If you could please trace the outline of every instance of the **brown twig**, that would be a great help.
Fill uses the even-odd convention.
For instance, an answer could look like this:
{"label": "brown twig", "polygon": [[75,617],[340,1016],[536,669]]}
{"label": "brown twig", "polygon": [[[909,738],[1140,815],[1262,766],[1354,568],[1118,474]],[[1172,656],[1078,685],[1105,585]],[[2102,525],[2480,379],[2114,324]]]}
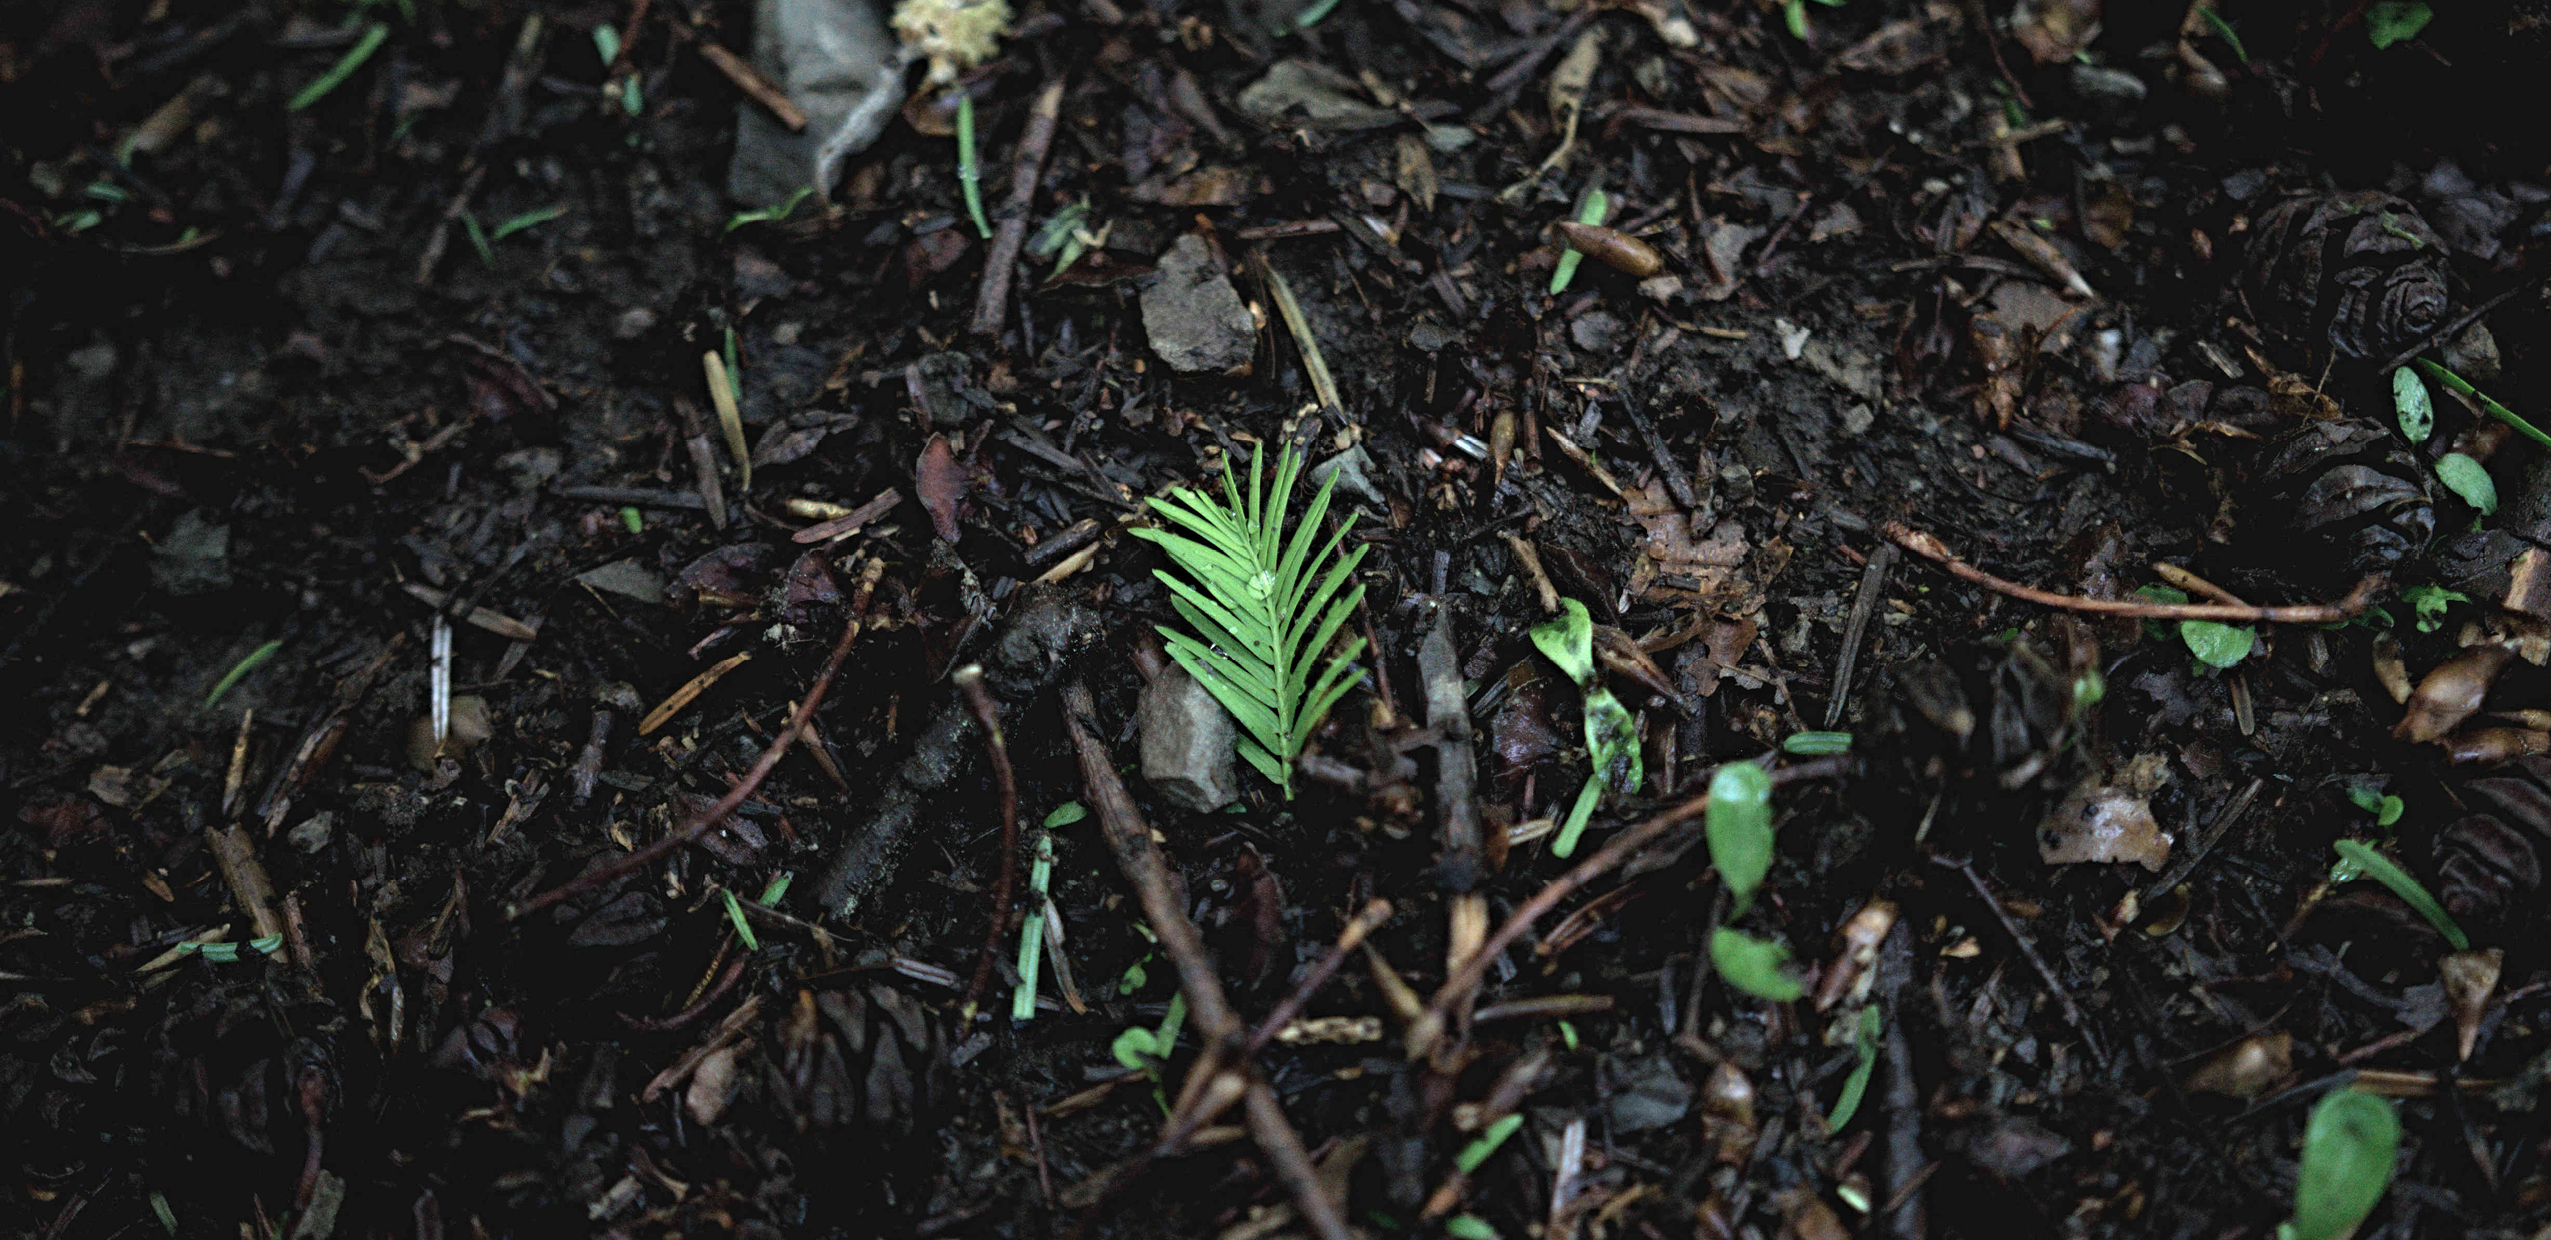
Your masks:
{"label": "brown twig", "polygon": [[1937,563],[1949,574],[2004,595],[2041,605],[2081,612],[2165,620],[2209,620],[2248,623],[2337,623],[2354,617],[2369,607],[2388,581],[2380,574],[2366,576],[2347,596],[2335,603],[2287,605],[2173,604],[2087,598],[2045,591],[1999,578],[1960,559],[1933,535],[1913,530],[1898,521],[1887,521],[1879,529],[1885,537],[1909,551]]}
{"label": "brown twig", "polygon": [[1848,620],[1833,679],[1824,722],[1827,729],[1838,726],[1845,708],[1863,637],[1893,563],[1896,548],[1891,544],[1881,544],[1867,560]]}
{"label": "brown twig", "polygon": [[1961,873],[1991,910],[2056,999],[2067,1020],[2083,1038],[2093,1058],[2104,1066],[2107,1060],[2081,1010],[2026,933],[1975,871],[1970,860],[1933,856],[1933,863]]}
{"label": "brown twig", "polygon": [[661,839],[506,909],[508,920],[515,920],[566,898],[614,882],[706,834],[753,795],[803,732],[806,722],[813,717],[862,628],[865,612],[883,569],[883,561],[871,559],[856,585],[841,635],[796,711],[750,770],[724,797]]}
{"label": "brown twig", "polygon": [[[1449,975],[1406,1034],[1406,1048],[1411,1059],[1425,1056],[1441,1038],[1454,1008],[1474,995],[1496,959],[1533,924],[1573,892],[1623,863],[1643,848],[1705,813],[1710,799],[1704,794],[1679,802],[1618,835],[1573,868],[1552,880],[1515,910],[1477,950]],[[1784,767],[1770,772],[1774,786],[1840,773],[1855,765],[1847,754]]]}
{"label": "brown twig", "polygon": [[1009,198],[1001,210],[1001,221],[991,245],[970,329],[979,336],[997,336],[1005,317],[1016,261],[1023,244],[1036,188],[1057,128],[1065,83],[1059,80],[1048,84],[1032,106],[1013,169]]}
{"label": "brown twig", "polygon": [[[1237,1040],[1242,1028],[1204,949],[1200,933],[1183,908],[1150,831],[1116,771],[1113,756],[1095,734],[1096,704],[1087,686],[1076,681],[1064,689],[1065,723],[1076,752],[1088,799],[1096,808],[1102,831],[1153,932],[1177,972],[1196,1026],[1208,1041],[1181,1094],[1202,1093],[1247,1071],[1222,1067],[1219,1053]],[[1320,1240],[1349,1240],[1352,1235],[1337,1205],[1321,1191],[1316,1171],[1271,1088],[1252,1080],[1246,1086],[1247,1125],[1278,1179],[1288,1188],[1305,1223]]]}
{"label": "brown twig", "polygon": [[439,215],[420,256],[413,280],[417,285],[431,285],[435,270],[448,247],[450,229],[465,212],[487,173],[486,167],[482,165],[470,170],[462,185]]}
{"label": "brown twig", "polygon": [[986,936],[960,1010],[962,1021],[970,1022],[989,979],[995,952],[1009,927],[1015,895],[1018,839],[1018,793],[996,704],[984,684],[982,665],[972,663],[955,671],[951,677],[983,732],[1000,799],[1001,833],[999,878],[987,922]]}
{"label": "brown twig", "polygon": [[802,132],[808,125],[808,118],[782,90],[767,80],[748,63],[720,44],[693,36],[677,21],[670,27],[694,45],[698,53],[743,93],[771,113],[776,120],[792,132]]}

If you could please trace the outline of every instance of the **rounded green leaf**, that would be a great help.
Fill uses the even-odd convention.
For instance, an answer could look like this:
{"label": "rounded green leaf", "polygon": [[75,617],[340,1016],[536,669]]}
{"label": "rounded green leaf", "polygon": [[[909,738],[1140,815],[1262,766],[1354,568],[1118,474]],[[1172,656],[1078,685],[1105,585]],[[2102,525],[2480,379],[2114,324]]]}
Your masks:
{"label": "rounded green leaf", "polygon": [[2377,1204],[2392,1178],[2401,1130],[2394,1104],[2369,1092],[2351,1088],[2331,1092],[2315,1107],[2307,1123],[2293,1217],[2280,1233],[2292,1240],[2336,1240],[2353,1232]]}
{"label": "rounded green leaf", "polygon": [[2433,18],[2433,11],[2424,0],[2376,0],[2365,12],[2366,29],[2373,46],[2379,50],[2416,37]]}
{"label": "rounded green leaf", "polygon": [[2412,368],[2404,366],[2393,371],[2392,384],[2398,424],[2404,436],[2412,443],[2423,443],[2432,433],[2434,423],[2432,400],[2423,382]]}
{"label": "rounded green leaf", "polygon": [[1788,1001],[1800,998],[1804,992],[1799,984],[1784,968],[1789,958],[1789,951],[1780,943],[1756,939],[1741,932],[1722,928],[1714,931],[1710,944],[1712,962],[1721,976],[1738,989],[1768,1000]]}
{"label": "rounded green leaf", "polygon": [[2437,460],[2435,467],[2439,479],[2460,498],[2483,515],[2493,514],[2498,509],[2498,499],[2494,481],[2480,462],[2468,455],[2460,453],[2449,453]]}
{"label": "rounded green leaf", "polygon": [[1706,817],[1706,833],[1712,860],[1740,909],[1748,906],[1767,873],[1774,853],[1770,807],[1771,785],[1768,775],[1752,762],[1737,762],[1721,767],[1712,778]]}
{"label": "rounded green leaf", "polygon": [[2213,621],[2185,620],[2180,622],[2181,637],[2193,655],[2202,662],[2217,668],[2226,668],[2236,665],[2250,654],[2256,639],[2256,630],[2247,626],[2235,626]]}
{"label": "rounded green leaf", "polygon": [[1582,686],[1592,680],[1591,618],[1584,604],[1574,599],[1562,598],[1560,615],[1531,628],[1529,635],[1535,646],[1576,683]]}

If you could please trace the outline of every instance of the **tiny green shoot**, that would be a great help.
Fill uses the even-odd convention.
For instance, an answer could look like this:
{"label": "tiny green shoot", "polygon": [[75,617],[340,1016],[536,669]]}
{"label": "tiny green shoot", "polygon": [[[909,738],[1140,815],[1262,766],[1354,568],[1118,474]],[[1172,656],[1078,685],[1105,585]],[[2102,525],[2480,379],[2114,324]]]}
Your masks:
{"label": "tiny green shoot", "polygon": [[1043,826],[1050,830],[1064,827],[1075,824],[1087,818],[1088,810],[1079,801],[1069,801],[1059,806],[1048,814],[1043,821]]}
{"label": "tiny green shoot", "polygon": [[1337,7],[1339,0],[1313,0],[1313,2],[1301,10],[1294,18],[1295,29],[1306,31],[1311,29],[1324,19]]}
{"label": "tiny green shoot", "polygon": [[272,640],[263,644],[238,661],[215,683],[205,700],[206,708],[213,706],[245,677],[269,660],[281,649],[284,643],[280,640]]}
{"label": "tiny green shoot", "polygon": [[2492,514],[2498,509],[2499,503],[2494,480],[2481,463],[2469,455],[2457,452],[2444,454],[2435,462],[2435,469],[2440,481],[2460,498],[2484,516]]}
{"label": "tiny green shoot", "polygon": [[1848,732],[1824,731],[1804,731],[1787,736],[1782,743],[1783,752],[1796,756],[1825,756],[1849,752],[1853,742],[1853,734]]}
{"label": "tiny green shoot", "polygon": [[1481,1134],[1466,1145],[1456,1157],[1456,1167],[1464,1176],[1473,1173],[1489,1159],[1523,1124],[1523,1116],[1519,1114],[1508,1114],[1488,1126]]}
{"label": "tiny green shoot", "polygon": [[815,193],[814,186],[803,186],[780,203],[755,210],[739,212],[731,215],[721,232],[721,237],[747,224],[777,222],[787,219],[803,201]]}
{"label": "tiny green shoot", "polygon": [[738,937],[748,951],[758,951],[760,946],[757,937],[742,911],[741,903],[732,891],[721,889],[726,912]]}
{"label": "tiny green shoot", "polygon": [[2237,61],[2246,67],[2251,61],[2234,27],[2209,4],[2200,7],[2199,11],[2217,35],[2229,45]]}
{"label": "tiny green shoot", "polygon": [[489,244],[500,242],[510,235],[563,216],[570,209],[563,203],[522,213],[508,218],[487,231]]}
{"label": "tiny green shoot", "polygon": [[962,194],[970,215],[981,237],[988,239],[993,235],[981,198],[979,166],[973,101],[970,93],[961,90],[957,106],[956,131],[959,152],[958,175]]}
{"label": "tiny green shoot", "polygon": [[[1560,295],[1569,287],[1584,255],[1572,247],[1564,248],[1555,265],[1549,289],[1551,296]],[[1602,224],[1609,211],[1609,197],[1601,188],[1589,188],[1585,194],[1575,222],[1591,226]]]}
{"label": "tiny green shoot", "polygon": [[760,896],[756,898],[756,903],[765,907],[775,907],[785,896],[793,882],[793,871],[782,871],[771,879]]}
{"label": "tiny green shoot", "polygon": [[[617,28],[605,23],[596,25],[592,32],[593,41],[606,73],[617,63],[622,44]],[[625,113],[636,117],[643,109],[642,91],[635,73],[617,82],[605,81],[606,94],[616,93]]]}
{"label": "tiny green shoot", "polygon": [[179,1220],[163,1192],[155,1188],[149,1191],[147,1195],[148,1201],[155,1217],[173,1238],[179,1230]]}
{"label": "tiny green shoot", "polygon": [[460,218],[466,234],[484,265],[492,267],[496,261],[491,241],[472,213],[465,211]]}
{"label": "tiny green shoot", "polygon": [[368,25],[355,44],[342,55],[331,68],[294,95],[286,104],[287,111],[296,112],[309,108],[340,85],[366,62],[388,38],[389,28],[385,23],[375,22]]}
{"label": "tiny green shoot", "polygon": [[2433,584],[2420,584],[2402,590],[2402,599],[2413,606],[2417,631],[2431,634],[2441,627],[2445,614],[2452,603],[2473,601],[2468,595]]}
{"label": "tiny green shoot", "polygon": [[2551,449],[2551,436],[2501,403],[2479,391],[2452,370],[2425,358],[2418,358],[2411,363],[2423,374],[2479,404],[2484,411],[2497,418],[2539,445]]}
{"label": "tiny green shoot", "polygon": [[618,514],[623,525],[632,534],[639,534],[644,532],[644,519],[641,510],[633,506],[622,506]]}
{"label": "tiny green shoot", "polygon": [[1042,259],[1054,255],[1073,239],[1073,234],[1087,223],[1090,212],[1089,200],[1085,197],[1063,206],[1046,220],[1026,243],[1025,250],[1032,257]]}
{"label": "tiny green shoot", "polygon": [[1499,1234],[1492,1225],[1475,1215],[1466,1213],[1449,1217],[1444,1224],[1445,1234],[1455,1240],[1499,1240]]}
{"label": "tiny green shoot", "polygon": [[2432,398],[2414,368],[2405,366],[2393,371],[2392,382],[2396,416],[2402,435],[2413,444],[2424,443],[2432,434],[2434,422]]}
{"label": "tiny green shoot", "polygon": [[1034,1018],[1045,933],[1045,915],[1054,859],[1051,826],[1037,833],[1029,875],[1027,904],[1029,909],[1022,926],[1017,965],[1020,981],[1014,992],[1011,1015],[1014,1022],[1027,1022]]}
{"label": "tiny green shoot", "polygon": [[2278,1240],[2340,1240],[2354,1233],[2384,1194],[2393,1176],[2401,1129],[2394,1103],[2369,1092],[2351,1087],[2332,1091],[2315,1106],[2306,1125],[2293,1217],[2278,1228]]}
{"label": "tiny green shoot", "polygon": [[1288,445],[1281,453],[1268,486],[1264,446],[1252,455],[1245,495],[1233,469],[1226,463],[1222,503],[1186,487],[1150,501],[1154,511],[1184,533],[1154,528],[1135,529],[1132,534],[1161,546],[1186,578],[1156,569],[1189,631],[1160,627],[1170,654],[1232,713],[1241,730],[1240,755],[1291,798],[1291,768],[1318,722],[1362,678],[1355,660],[1363,651],[1362,637],[1348,637],[1340,651],[1321,659],[1363,598],[1364,587],[1349,584],[1369,547],[1362,544],[1341,556],[1338,551],[1354,520],[1352,513],[1324,541],[1322,527],[1336,477],[1322,484],[1288,542],[1285,517],[1304,462],[1298,448]]}
{"label": "tiny green shoot", "polygon": [[1839,1132],[1854,1117],[1863,1100],[1877,1060],[1878,1046],[1883,1024],[1876,1005],[1872,1003],[1862,1008],[1855,1030],[1854,1044],[1857,1054],[1857,1063],[1845,1082],[1833,1110],[1825,1119],[1828,1133]]}
{"label": "tiny green shoot", "polygon": [[1112,1045],[1112,1053],[1120,1064],[1130,1070],[1141,1072],[1154,1081],[1154,1097],[1166,1114],[1168,1105],[1160,1085],[1160,1064],[1174,1054],[1178,1033],[1185,1016],[1184,996],[1183,992],[1173,997],[1161,1024],[1155,1029],[1132,1027],[1120,1032]]}
{"label": "tiny green shoot", "polygon": [[1783,15],[1785,27],[1792,37],[1802,42],[1808,41],[1810,34],[1810,27],[1804,0],[1786,0],[1783,10]]}
{"label": "tiny green shoot", "polygon": [[1770,808],[1771,782],[1765,771],[1755,763],[1739,761],[1720,767],[1711,780],[1705,817],[1706,835],[1711,857],[1740,914],[1748,908],[1768,872],[1775,850]]}
{"label": "tiny green shoot", "polygon": [[2424,0],[2375,0],[2365,12],[2365,23],[2369,38],[2375,48],[2380,50],[2417,37],[2433,18],[2433,11]]}
{"label": "tiny green shoot", "polygon": [[1562,1038],[1563,1044],[1568,1051],[1575,1052],[1580,1048],[1580,1036],[1571,1022],[1562,1019],[1555,1022]]}
{"label": "tiny green shoot", "polygon": [[2361,875],[2382,883],[2423,916],[2440,932],[2456,951],[2468,950],[2471,944],[2465,933],[2441,905],[2418,880],[2389,858],[2362,841],[2342,838],[2332,845],[2345,861],[2352,863]]}
{"label": "tiny green shoot", "polygon": [[2378,827],[2389,827],[2398,822],[2406,806],[2400,797],[2384,793],[2368,785],[2350,786],[2348,795],[2352,803],[2374,816]]}
{"label": "tiny green shoot", "polygon": [[1784,968],[1790,957],[1789,949],[1777,942],[1757,939],[1742,932],[1722,927],[1714,931],[1710,943],[1710,955],[1717,970],[1732,986],[1758,997],[1775,1001],[1788,1001],[1800,998],[1804,992],[1799,983]]}
{"label": "tiny green shoot", "polygon": [[1599,800],[1607,790],[1623,797],[1635,791],[1644,774],[1635,721],[1625,706],[1597,679],[1592,647],[1592,620],[1584,604],[1574,599],[1561,599],[1561,614],[1533,627],[1528,633],[1535,646],[1581,688],[1585,733],[1592,769],[1552,846],[1552,855],[1563,858],[1571,856]]}

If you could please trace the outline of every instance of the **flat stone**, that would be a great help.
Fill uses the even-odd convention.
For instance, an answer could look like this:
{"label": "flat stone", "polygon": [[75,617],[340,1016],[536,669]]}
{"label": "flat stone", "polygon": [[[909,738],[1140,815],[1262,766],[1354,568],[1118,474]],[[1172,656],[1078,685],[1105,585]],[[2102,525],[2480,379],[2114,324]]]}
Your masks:
{"label": "flat stone", "polygon": [[1197,813],[1216,810],[1236,799],[1240,791],[1235,759],[1236,723],[1218,700],[1185,669],[1173,662],[1144,688],[1138,709],[1142,775],[1164,799]]}
{"label": "flat stone", "polygon": [[1179,238],[1158,261],[1159,279],[1142,293],[1141,306],[1145,328],[1153,349],[1176,371],[1226,371],[1250,362],[1255,350],[1255,323],[1228,277],[1215,266],[1203,238],[1190,233]]}
{"label": "flat stone", "polygon": [[167,535],[154,546],[150,564],[154,584],[171,595],[184,596],[208,593],[228,588],[233,583],[228,559],[231,545],[230,527],[212,522],[201,508],[180,514]]}

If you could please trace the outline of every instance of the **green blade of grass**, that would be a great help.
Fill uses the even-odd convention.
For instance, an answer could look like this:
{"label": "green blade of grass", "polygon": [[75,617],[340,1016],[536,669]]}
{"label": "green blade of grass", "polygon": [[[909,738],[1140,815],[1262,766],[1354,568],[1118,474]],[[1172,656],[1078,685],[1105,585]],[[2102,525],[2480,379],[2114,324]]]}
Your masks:
{"label": "green blade of grass", "polygon": [[369,59],[387,39],[389,32],[387,24],[376,22],[368,26],[353,46],[328,70],[293,96],[286,106],[288,111],[295,112],[307,109],[340,85]]}
{"label": "green blade of grass", "polygon": [[493,267],[495,260],[494,252],[490,240],[471,212],[464,212],[460,217],[465,233],[485,266]]}
{"label": "green blade of grass", "polygon": [[501,241],[512,234],[561,217],[569,210],[568,206],[563,203],[515,215],[501,222],[488,232],[487,237],[490,244]]}
{"label": "green blade of grass", "polygon": [[963,196],[970,215],[981,237],[988,239],[993,235],[981,200],[979,167],[973,103],[970,93],[960,94],[956,120],[956,133],[959,150],[958,175]]}
{"label": "green blade of grass", "polygon": [[2456,951],[2469,950],[2468,936],[2420,882],[2390,859],[2361,840],[2339,839],[2332,845],[2340,856],[2353,863],[2364,876],[2382,883],[2434,925]]}
{"label": "green blade of grass", "polygon": [[216,683],[205,699],[205,706],[209,708],[215,704],[244,677],[266,662],[281,649],[284,643],[279,639],[266,642],[236,663]]}
{"label": "green blade of grass", "polygon": [[2460,376],[2446,367],[2424,358],[2417,358],[2412,363],[2422,373],[2451,389],[2475,401],[2487,412],[2538,444],[2551,448],[2551,436],[2502,404],[2480,392]]}

